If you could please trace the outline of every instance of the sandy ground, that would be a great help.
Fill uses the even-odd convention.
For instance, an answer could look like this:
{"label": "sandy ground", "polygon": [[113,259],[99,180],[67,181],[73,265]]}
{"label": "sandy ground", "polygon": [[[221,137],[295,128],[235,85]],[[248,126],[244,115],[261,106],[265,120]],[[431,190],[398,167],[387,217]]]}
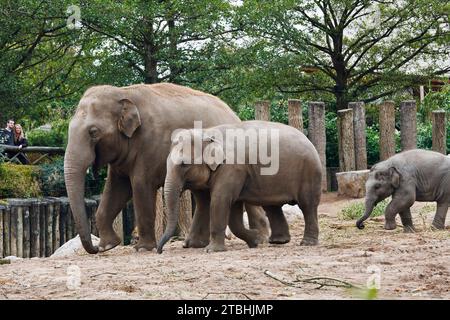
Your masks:
{"label": "sandy ground", "polygon": [[[367,298],[369,293],[365,288],[368,278],[380,280],[380,289],[375,293],[379,299],[450,299],[450,230],[432,231],[428,228],[434,214],[432,204],[416,203],[413,209],[413,219],[419,231],[414,234],[404,234],[401,227],[393,231],[384,231],[382,217],[370,219],[363,231],[354,228],[354,221],[346,221],[339,217],[339,211],[351,201],[363,201],[340,198],[332,192],[323,197],[319,217],[321,229],[319,247],[299,247],[303,229],[303,221],[300,217],[291,224],[292,241],[285,245],[264,245],[256,249],[249,249],[240,239],[233,239],[227,242],[228,252],[208,254],[201,249],[183,249],[180,240],[167,245],[162,256],[155,253],[136,253],[132,247],[119,247],[105,254],[73,256],[66,258],[24,259],[0,266],[0,299],[336,299]],[[307,282],[316,277],[329,277],[350,283],[363,289],[351,289],[335,286],[343,283],[334,281],[318,280],[323,285]],[[81,283],[77,283],[79,271]],[[275,280],[271,276],[286,282]]]}

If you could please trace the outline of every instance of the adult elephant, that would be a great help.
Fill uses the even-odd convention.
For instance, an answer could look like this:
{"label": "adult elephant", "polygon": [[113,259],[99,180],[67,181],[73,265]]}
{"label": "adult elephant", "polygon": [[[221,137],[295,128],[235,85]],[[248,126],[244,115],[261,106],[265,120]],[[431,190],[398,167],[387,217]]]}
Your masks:
{"label": "adult elephant", "polygon": [[[172,84],[166,83],[149,85],[133,85],[128,87],[96,86],[87,90],[82,97],[69,126],[69,135],[64,164],[66,187],[77,230],[86,251],[92,254],[112,249],[121,242],[113,228],[113,221],[132,196],[139,233],[139,240],[134,249],[140,251],[151,250],[156,247],[154,227],[156,194],[159,187],[163,186],[166,173],[166,159],[170,151],[172,131],[181,128],[194,128],[194,121],[202,121],[202,127],[241,122],[226,104],[217,97],[185,87]],[[96,215],[97,226],[100,237],[99,247],[93,246],[90,235],[90,230],[84,204],[85,180],[86,171],[92,165],[95,173],[102,166],[108,165],[108,175],[105,187]],[[209,203],[206,195],[196,191],[194,198],[197,204],[192,225],[184,247],[205,247],[209,242]],[[251,223],[251,227],[259,230],[262,237],[268,238],[268,227],[261,207],[246,206]]]}

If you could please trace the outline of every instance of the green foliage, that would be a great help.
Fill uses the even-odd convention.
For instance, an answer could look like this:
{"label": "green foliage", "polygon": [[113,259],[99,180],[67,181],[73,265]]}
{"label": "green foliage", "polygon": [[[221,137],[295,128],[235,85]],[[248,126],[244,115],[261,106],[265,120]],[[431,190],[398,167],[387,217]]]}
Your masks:
{"label": "green foliage", "polygon": [[[364,202],[353,202],[342,209],[339,214],[342,219],[345,220],[354,220],[364,216],[365,206]],[[378,204],[373,210],[371,216],[382,216],[390,200],[386,199],[378,203]]]}
{"label": "green foliage", "polygon": [[69,121],[64,119],[60,119],[51,123],[52,127],[50,131],[46,131],[41,129],[35,129],[30,131],[27,135],[29,144],[33,146],[40,146],[61,147],[65,147],[67,144],[68,127]]}
{"label": "green foliage", "polygon": [[420,117],[422,121],[427,122],[431,122],[431,112],[439,109],[444,110],[448,113],[450,113],[450,84],[443,86],[442,91],[435,92],[431,92],[426,95],[423,101],[420,105],[418,111]]}
{"label": "green foliage", "polygon": [[0,165],[0,198],[26,198],[42,196],[38,181],[38,174],[39,168],[35,166],[8,164],[5,163]]}
{"label": "green foliage", "polygon": [[378,123],[376,124],[371,125],[373,126],[367,126],[366,131],[366,141],[367,155],[367,159],[368,165],[373,165],[378,162],[379,162],[380,158],[380,149],[379,142],[380,138],[379,133],[379,128]]}
{"label": "green foliage", "polygon": [[[64,175],[64,160],[62,157],[55,160],[51,163],[42,165],[40,168],[39,177],[39,181],[43,194],[47,196],[67,196]],[[106,176],[106,168],[100,171],[98,179],[95,179],[91,170],[86,174],[85,185],[85,197],[101,194],[103,189]]]}

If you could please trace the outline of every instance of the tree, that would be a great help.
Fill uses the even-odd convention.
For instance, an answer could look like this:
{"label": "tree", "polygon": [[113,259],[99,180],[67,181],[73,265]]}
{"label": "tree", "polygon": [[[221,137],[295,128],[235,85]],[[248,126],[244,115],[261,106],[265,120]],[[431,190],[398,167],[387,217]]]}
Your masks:
{"label": "tree", "polygon": [[[337,110],[347,108],[347,103],[352,100],[361,100],[368,102],[393,94],[416,82],[423,82],[428,77],[450,71],[450,62],[448,58],[450,51],[448,44],[450,33],[448,10],[450,1],[434,0],[406,0],[402,1],[390,0],[306,0],[302,1],[284,0],[271,3],[250,0],[244,2],[240,12],[247,25],[253,27],[246,29],[249,36],[259,43],[263,37],[268,43],[266,50],[276,51],[281,58],[299,62],[290,66],[290,77],[274,75],[275,85],[282,93],[296,93],[321,92],[334,96]],[[287,70],[282,70],[281,75],[286,74]]]}
{"label": "tree", "polygon": [[81,76],[81,64],[88,64],[92,62],[87,54],[92,39],[88,41],[89,37],[83,37],[67,28],[67,16],[66,9],[70,5],[70,1],[60,1],[56,4],[49,1],[18,0],[14,1],[4,1],[0,9],[0,106],[3,117],[22,117],[27,114],[44,112],[45,111],[36,107],[54,99],[62,99],[78,92],[86,84],[81,77],[74,77],[75,74]]}
{"label": "tree", "polygon": [[223,0],[205,0],[199,1],[187,0],[129,1],[124,3],[115,1],[83,1],[81,5],[81,11],[83,15],[81,23],[85,28],[103,36],[108,46],[107,51],[122,60],[122,66],[126,68],[132,68],[137,78],[146,83],[156,83],[164,81],[169,81],[175,83],[189,83],[194,81],[190,74],[211,69],[208,59],[225,38],[239,29],[232,29],[227,21],[230,16],[232,8],[228,2]]}

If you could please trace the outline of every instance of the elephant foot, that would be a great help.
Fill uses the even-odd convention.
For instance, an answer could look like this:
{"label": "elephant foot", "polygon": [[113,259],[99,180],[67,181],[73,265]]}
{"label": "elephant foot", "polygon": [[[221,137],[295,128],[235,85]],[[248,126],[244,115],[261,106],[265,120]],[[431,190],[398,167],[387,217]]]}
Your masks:
{"label": "elephant foot", "polygon": [[441,223],[433,222],[431,226],[432,229],[435,230],[445,230],[445,224]]}
{"label": "elephant foot", "polygon": [[315,246],[319,244],[319,243],[318,239],[307,238],[303,238],[300,244],[302,246]]}
{"label": "elephant foot", "polygon": [[391,222],[386,221],[384,227],[385,230],[392,230],[396,229],[396,225],[397,226],[395,221]]}
{"label": "elephant foot", "polygon": [[285,244],[289,242],[291,238],[289,234],[285,235],[272,235],[269,239],[269,243],[272,244]]}
{"label": "elephant foot", "polygon": [[139,240],[137,244],[134,247],[134,249],[138,252],[144,252],[151,251],[156,248],[156,242],[152,241],[145,241]]}
{"label": "elephant foot", "polygon": [[205,250],[207,253],[216,252],[221,252],[226,251],[226,248],[224,244],[222,244],[210,243],[205,249]]}
{"label": "elephant foot", "polygon": [[99,244],[98,249],[100,253],[103,252],[105,252],[112,249],[121,243],[121,239],[116,235],[113,236],[113,237],[106,238],[108,237],[102,237]]}
{"label": "elephant foot", "polygon": [[209,245],[209,240],[198,239],[194,238],[187,238],[184,242],[183,244],[183,248],[204,248]]}
{"label": "elephant foot", "polygon": [[404,233],[415,233],[416,231],[413,225],[405,225],[404,227],[403,225]]}

